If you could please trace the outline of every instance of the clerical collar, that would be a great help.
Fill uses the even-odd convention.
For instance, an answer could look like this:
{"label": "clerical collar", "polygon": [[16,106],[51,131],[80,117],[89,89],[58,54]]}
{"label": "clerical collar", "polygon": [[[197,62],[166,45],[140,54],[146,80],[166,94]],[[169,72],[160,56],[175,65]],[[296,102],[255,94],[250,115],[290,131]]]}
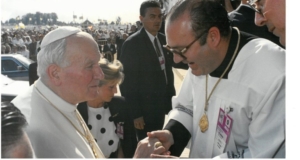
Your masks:
{"label": "clerical collar", "polygon": [[[219,78],[222,74],[228,65],[232,57],[237,44],[238,39],[238,35],[236,30],[234,29],[232,29],[232,34],[230,40],[230,41],[226,55],[223,61],[219,67],[209,74],[209,75],[213,77],[217,77]],[[228,78],[228,74],[231,70],[235,60],[238,55],[242,45],[240,44],[237,55],[236,56],[234,59],[232,64],[230,65],[228,70],[223,77],[223,79],[227,79]]]}

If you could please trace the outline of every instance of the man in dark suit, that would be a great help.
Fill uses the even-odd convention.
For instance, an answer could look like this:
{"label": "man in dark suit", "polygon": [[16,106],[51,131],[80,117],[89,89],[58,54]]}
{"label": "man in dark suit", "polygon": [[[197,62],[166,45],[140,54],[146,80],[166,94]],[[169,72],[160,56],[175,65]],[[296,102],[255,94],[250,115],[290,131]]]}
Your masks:
{"label": "man in dark suit", "polygon": [[255,10],[248,4],[248,0],[241,0],[241,2],[240,6],[228,14],[232,25],[237,27],[242,31],[255,35],[259,37],[267,39],[271,41],[284,48],[285,47],[281,45],[279,41],[279,38],[274,35],[270,32],[269,32],[267,27],[265,26],[256,26],[255,23]]}
{"label": "man in dark suit", "polygon": [[117,51],[117,59],[119,60],[121,56],[121,52],[122,46],[124,42],[127,38],[128,36],[128,34],[124,33],[123,32],[122,38],[119,36],[116,37]]}
{"label": "man in dark suit", "polygon": [[31,63],[29,66],[29,73],[28,71],[29,75],[29,85],[31,86],[39,77],[37,74],[37,62],[33,62],[35,63]]}
{"label": "man in dark suit", "polygon": [[104,45],[103,52],[105,54],[104,58],[108,59],[111,63],[114,59],[114,56],[116,52],[116,48],[114,43],[113,45],[112,42],[111,38],[108,38],[107,40],[107,44]]}
{"label": "man in dark suit", "polygon": [[[121,94],[127,99],[133,121],[137,132],[138,140],[145,138],[147,132],[155,130],[162,129],[164,122],[165,116],[171,109],[171,98],[175,95],[174,80],[174,76],[172,71],[173,59],[173,54],[168,52],[163,46],[166,42],[165,36],[158,32],[162,22],[162,15],[159,2],[153,0],[142,2],[140,9],[140,19],[143,24],[143,27],[135,33],[127,38],[122,47],[122,52],[120,60],[123,64],[125,77],[124,81],[120,86]],[[155,44],[155,38],[158,45]]]}
{"label": "man in dark suit", "polygon": [[29,55],[30,59],[31,59],[35,61],[36,61],[37,52],[36,54],[37,43],[35,37],[36,36],[32,36],[32,41],[28,46],[29,53],[30,57]]}

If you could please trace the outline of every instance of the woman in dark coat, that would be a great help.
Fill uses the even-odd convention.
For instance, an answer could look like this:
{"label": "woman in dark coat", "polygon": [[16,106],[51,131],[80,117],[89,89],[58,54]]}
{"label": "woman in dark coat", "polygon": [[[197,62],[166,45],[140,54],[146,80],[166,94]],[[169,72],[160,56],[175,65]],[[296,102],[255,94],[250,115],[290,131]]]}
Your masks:
{"label": "woman in dark coat", "polygon": [[99,82],[98,91],[98,96],[96,99],[85,102],[83,102],[78,105],[78,109],[89,128],[99,146],[106,158],[132,158],[135,151],[136,145],[137,143],[134,130],[133,121],[130,120],[128,111],[124,97],[114,95],[117,91],[117,85],[121,83],[124,79],[123,68],[122,63],[116,60],[112,64],[104,58],[100,60],[99,64],[105,76],[105,78]]}

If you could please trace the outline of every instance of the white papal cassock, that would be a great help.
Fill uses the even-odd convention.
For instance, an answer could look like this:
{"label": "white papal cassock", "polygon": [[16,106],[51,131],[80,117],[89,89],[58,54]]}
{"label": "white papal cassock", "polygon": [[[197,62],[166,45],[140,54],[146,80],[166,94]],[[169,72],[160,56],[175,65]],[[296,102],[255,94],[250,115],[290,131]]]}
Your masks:
{"label": "white papal cassock", "polygon": [[[89,145],[86,141],[69,121],[42,96],[43,95],[64,114],[68,117],[77,128],[83,133],[84,133],[83,129],[81,125],[76,116],[75,111],[77,106],[69,103],[65,101],[58,96],[53,92],[38,79],[29,89],[26,93],[19,95],[11,102],[18,107],[25,116],[29,124],[26,129],[26,131],[32,144],[35,154],[37,158],[95,158],[91,149]],[[97,154],[104,157],[100,149],[100,153]],[[39,90],[41,93],[40,95]]]}

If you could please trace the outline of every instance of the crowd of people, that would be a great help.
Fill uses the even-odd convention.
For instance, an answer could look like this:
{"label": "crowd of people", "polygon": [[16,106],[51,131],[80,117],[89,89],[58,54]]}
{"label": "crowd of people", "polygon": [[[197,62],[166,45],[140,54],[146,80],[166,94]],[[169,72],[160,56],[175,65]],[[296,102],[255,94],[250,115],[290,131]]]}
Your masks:
{"label": "crowd of people", "polygon": [[[26,45],[22,37],[30,37],[31,41],[39,43],[35,51],[37,64],[36,72],[38,76],[28,90],[20,94],[10,102],[1,104],[2,120],[2,158],[8,157],[64,158],[178,158],[190,140],[191,144],[189,158],[286,158],[285,97],[285,45],[285,0],[246,1],[242,0],[240,6],[230,11],[217,0],[187,0],[176,4],[167,15],[164,22],[165,34],[159,32],[164,18],[160,4],[155,0],[145,0],[140,7],[140,16],[141,28],[132,28],[130,35],[112,31],[107,33],[97,30],[84,30],[69,26],[54,28],[41,34],[42,39],[33,39],[37,33],[19,32],[5,33],[2,47],[13,45]],[[174,85],[174,76],[171,67],[187,69],[180,91],[176,95]],[[120,85],[121,96],[115,96],[117,85]],[[163,126],[166,114],[168,114],[167,126]],[[249,30],[249,26],[258,27],[266,27]],[[12,132],[19,133],[12,138]],[[117,52],[117,59],[113,58]]]}
{"label": "crowd of people", "polygon": [[3,29],[1,39],[1,54],[20,54],[30,59],[36,60],[35,56],[38,51],[39,46],[41,41],[43,37],[47,32],[42,33],[32,30],[27,31],[23,30],[16,30],[8,31],[5,29]]}
{"label": "crowd of people", "polygon": [[[40,26],[28,28],[22,29],[15,29],[1,28],[1,54],[20,54],[34,61],[35,61],[38,53],[40,49],[40,46],[44,36],[51,31],[57,28],[58,26],[49,27],[46,29]],[[84,28],[81,30],[90,34],[95,40],[98,43],[100,51],[106,57],[113,57],[108,59],[112,62],[115,54],[120,54],[122,44],[126,39],[130,35],[137,31],[142,26],[138,27],[139,21],[137,21],[136,24],[131,25],[129,30],[129,25],[127,25],[126,29],[120,29],[116,30],[110,29],[96,29],[96,27],[88,28]],[[112,47],[116,47],[118,48],[111,51],[110,50],[111,47],[106,44],[113,44]]]}

